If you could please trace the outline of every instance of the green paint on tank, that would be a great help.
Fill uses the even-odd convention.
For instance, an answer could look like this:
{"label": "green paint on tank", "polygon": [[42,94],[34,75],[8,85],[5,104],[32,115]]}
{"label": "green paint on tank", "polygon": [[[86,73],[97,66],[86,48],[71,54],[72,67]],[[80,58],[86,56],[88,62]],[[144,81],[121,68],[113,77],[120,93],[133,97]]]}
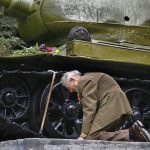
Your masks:
{"label": "green paint on tank", "polygon": [[122,0],[94,0],[96,1],[90,0],[53,0],[0,0],[0,4],[5,6],[8,14],[18,18],[19,22],[19,32],[21,37],[27,42],[41,42],[48,43],[52,46],[54,45],[56,46],[61,45],[67,42],[67,37],[70,30],[72,28],[75,26],[82,26],[88,29],[90,33],[92,38],[98,40],[102,40],[116,42],[123,42],[134,43],[144,45],[150,45],[150,31],[149,18],[150,14],[149,9],[150,4],[148,0],[143,0],[141,3],[141,0],[130,0],[126,1]]}
{"label": "green paint on tank", "polygon": [[[92,43],[80,41],[73,41],[75,42],[68,43],[67,46],[67,55],[72,56],[78,56],[82,57],[89,58],[89,57],[96,60],[102,60],[115,62],[122,63],[127,63],[132,64],[149,66],[150,68],[150,48],[146,47],[143,47],[136,45],[131,44],[130,47],[128,44],[128,47],[124,45],[116,45],[112,43],[102,43],[104,42],[96,43]],[[135,48],[136,47],[138,48]]]}

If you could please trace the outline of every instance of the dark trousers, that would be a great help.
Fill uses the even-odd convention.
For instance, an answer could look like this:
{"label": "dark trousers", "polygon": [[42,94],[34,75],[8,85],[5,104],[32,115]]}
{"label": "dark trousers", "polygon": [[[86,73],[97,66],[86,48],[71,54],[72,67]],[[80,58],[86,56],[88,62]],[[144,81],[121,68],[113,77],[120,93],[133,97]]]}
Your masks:
{"label": "dark trousers", "polygon": [[100,140],[115,141],[131,141],[129,138],[129,129],[123,129],[125,130],[120,130],[113,132],[102,131],[98,131],[86,137],[88,138],[85,139],[94,140]]}

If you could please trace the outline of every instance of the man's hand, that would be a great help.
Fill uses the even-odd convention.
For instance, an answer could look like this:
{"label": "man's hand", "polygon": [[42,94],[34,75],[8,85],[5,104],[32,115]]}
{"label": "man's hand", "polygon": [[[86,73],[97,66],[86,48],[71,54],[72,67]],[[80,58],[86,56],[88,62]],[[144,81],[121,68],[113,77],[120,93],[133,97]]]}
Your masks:
{"label": "man's hand", "polygon": [[80,137],[76,140],[84,140],[84,138]]}

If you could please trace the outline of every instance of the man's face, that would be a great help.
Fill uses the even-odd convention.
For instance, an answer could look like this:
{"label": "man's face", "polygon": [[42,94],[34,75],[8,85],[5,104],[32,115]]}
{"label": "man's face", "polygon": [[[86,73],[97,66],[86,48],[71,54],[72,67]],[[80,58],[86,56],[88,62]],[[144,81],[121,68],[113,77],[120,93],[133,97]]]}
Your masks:
{"label": "man's face", "polygon": [[73,78],[71,78],[67,86],[67,89],[71,92],[76,92],[77,90],[77,80]]}

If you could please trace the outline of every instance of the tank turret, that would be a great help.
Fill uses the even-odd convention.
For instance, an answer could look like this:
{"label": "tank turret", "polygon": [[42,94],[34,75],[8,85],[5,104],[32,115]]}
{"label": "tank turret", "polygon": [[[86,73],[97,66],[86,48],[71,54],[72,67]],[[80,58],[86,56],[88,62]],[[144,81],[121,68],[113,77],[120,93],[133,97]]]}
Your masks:
{"label": "tank turret", "polygon": [[3,5],[7,10],[7,14],[17,18],[22,21],[22,20],[26,19],[32,10],[31,11],[31,7],[33,3],[33,1],[31,0],[23,0],[19,1],[13,0],[2,0],[0,1],[1,5]]}
{"label": "tank turret", "polygon": [[78,28],[78,26],[81,26],[88,30],[92,39],[108,41],[115,42],[126,42],[140,44],[145,45],[149,45],[150,41],[149,37],[150,33],[149,22],[149,15],[150,17],[149,6],[150,4],[148,0],[141,1],[139,0],[135,1],[131,0],[125,1],[121,1],[113,0],[115,1],[100,0],[92,1],[94,0],[85,1],[75,0],[77,1],[67,0],[0,0],[0,4],[4,6],[8,14],[18,18],[19,22],[19,32],[21,37],[27,42],[47,42],[52,45],[60,45],[66,42],[66,38],[67,38],[70,30],[75,27],[75,30],[71,31],[71,36],[76,39],[82,39],[82,36],[86,36],[86,40],[90,39],[87,37],[89,36],[83,28]]}

